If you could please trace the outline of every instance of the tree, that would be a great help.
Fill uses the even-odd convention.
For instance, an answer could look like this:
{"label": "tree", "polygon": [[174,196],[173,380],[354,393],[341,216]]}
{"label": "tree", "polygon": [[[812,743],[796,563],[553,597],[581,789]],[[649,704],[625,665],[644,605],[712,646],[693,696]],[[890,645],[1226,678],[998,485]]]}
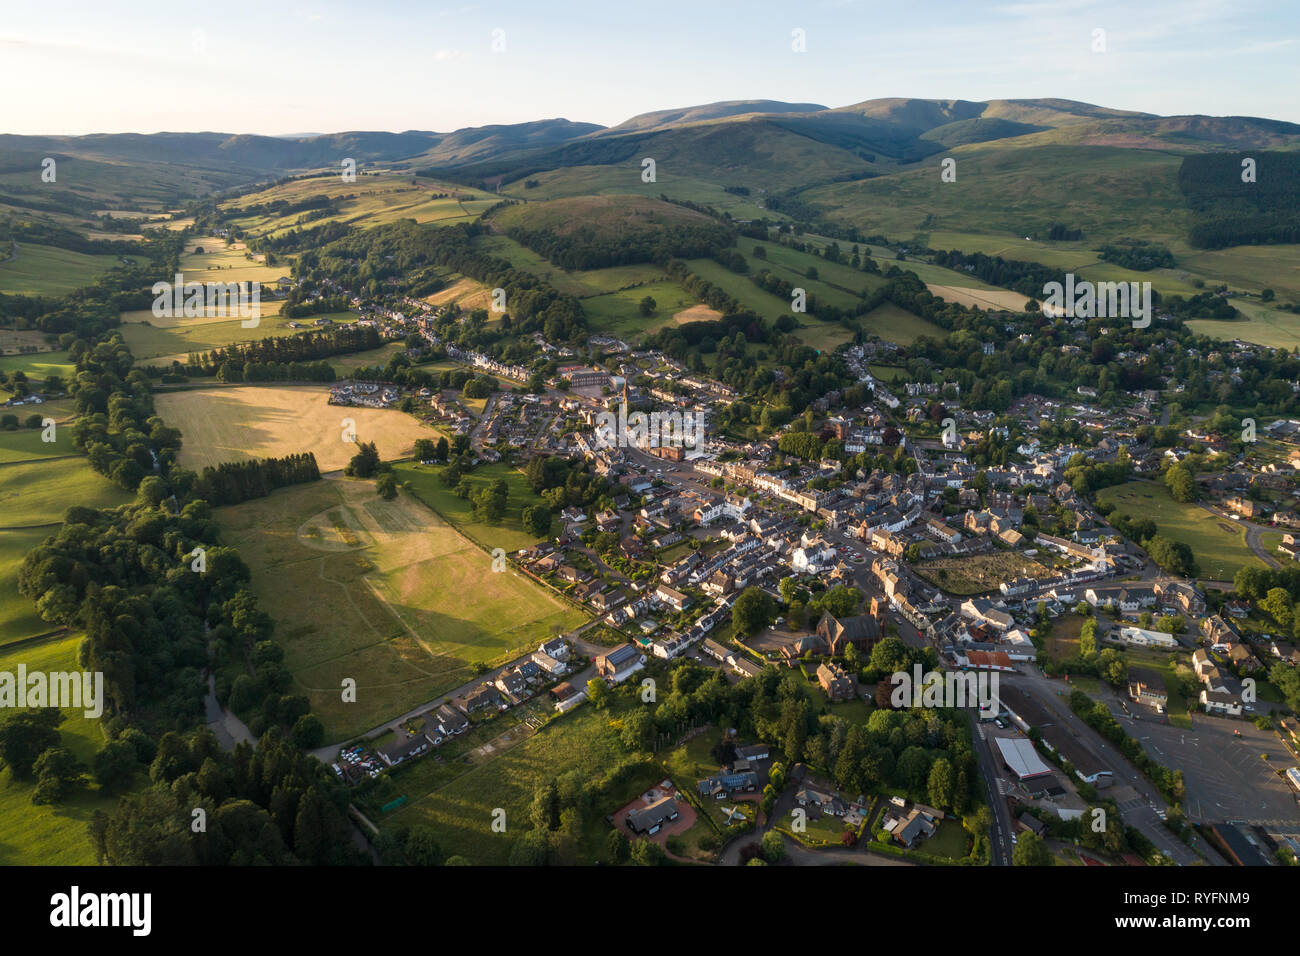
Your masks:
{"label": "tree", "polygon": [[398,494],[396,479],[393,473],[389,472],[380,475],[377,481],[376,486],[378,494],[385,500],[392,500],[396,498]]}
{"label": "tree", "polygon": [[665,849],[658,844],[646,838],[632,842],[630,856],[632,862],[640,866],[658,866],[663,864],[666,859]]}
{"label": "tree", "polygon": [[1097,651],[1097,641],[1098,623],[1096,618],[1086,618],[1081,628],[1079,643],[1079,657],[1089,660]]}
{"label": "tree", "polygon": [[128,783],[139,765],[136,748],[129,742],[123,739],[110,741],[92,758],[92,773],[97,784],[106,792],[111,792],[123,787]]}
{"label": "tree", "polygon": [[653,315],[657,308],[657,301],[652,297],[648,295],[640,299],[639,307],[639,311],[642,316],[647,317]]}
{"label": "tree", "polygon": [[1172,497],[1176,501],[1185,503],[1195,501],[1197,497],[1197,486],[1191,473],[1183,463],[1178,463],[1173,465],[1166,471],[1164,479]]}
{"label": "tree", "polygon": [[548,535],[553,519],[552,511],[545,505],[527,506],[522,511],[522,522],[525,530],[537,537]]}
{"label": "tree", "polygon": [[931,767],[928,779],[928,791],[929,801],[932,806],[944,809],[950,809],[954,808],[955,777],[952,765],[946,758],[938,758]]}
{"label": "tree", "polygon": [[30,800],[35,804],[51,804],[61,801],[84,782],[85,777],[84,768],[70,751],[61,747],[53,747],[44,751],[33,764],[33,772],[38,782]]}
{"label": "tree", "polygon": [[345,475],[366,479],[373,477],[379,469],[380,457],[374,442],[360,444],[358,451],[352,458],[345,469]]}
{"label": "tree", "polygon": [[732,620],[737,632],[746,636],[754,634],[771,624],[775,616],[775,603],[769,594],[757,587],[751,586],[746,588],[736,600],[732,608]]}
{"label": "tree", "polygon": [[61,736],[57,729],[64,719],[62,711],[55,708],[46,708],[39,710],[23,710],[9,715],[0,725],[0,768],[8,767],[14,779],[27,779],[31,777],[34,765],[42,753],[60,743]]}
{"label": "tree", "polygon": [[608,704],[609,698],[609,688],[603,680],[598,678],[592,678],[587,683],[586,688],[588,698],[597,710],[603,709]]}
{"label": "tree", "polygon": [[612,863],[619,864],[627,862],[630,857],[631,845],[627,837],[620,831],[616,829],[610,832],[606,839],[606,849]]}
{"label": "tree", "polygon": [[1025,832],[1019,836],[1012,855],[1014,866],[1054,866],[1054,859],[1044,840],[1033,832]]}
{"label": "tree", "polygon": [[1289,629],[1293,625],[1294,613],[1293,605],[1289,594],[1285,588],[1276,587],[1268,590],[1263,599],[1259,601],[1260,608],[1268,613],[1281,627]]}
{"label": "tree", "polygon": [[423,824],[418,824],[412,827],[407,837],[404,850],[407,861],[414,866],[437,866],[443,861],[442,851],[433,829]]}
{"label": "tree", "polygon": [[772,829],[763,835],[760,842],[762,856],[768,863],[773,864],[781,862],[786,857],[786,850],[784,837],[777,829]]}
{"label": "tree", "polygon": [[313,749],[322,745],[324,737],[324,727],[319,718],[309,713],[300,716],[294,724],[291,733],[291,738],[295,746],[301,749]]}

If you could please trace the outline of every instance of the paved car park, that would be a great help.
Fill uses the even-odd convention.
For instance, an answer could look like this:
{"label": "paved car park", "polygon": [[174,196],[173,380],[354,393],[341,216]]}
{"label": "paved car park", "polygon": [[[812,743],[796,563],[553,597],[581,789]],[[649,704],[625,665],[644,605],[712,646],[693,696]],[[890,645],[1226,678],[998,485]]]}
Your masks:
{"label": "paved car park", "polygon": [[[1254,823],[1277,821],[1300,821],[1300,807],[1293,792],[1277,772],[1295,764],[1294,760],[1271,731],[1261,731],[1248,721],[1204,716],[1193,717],[1193,729],[1188,730],[1144,718],[1135,722],[1121,718],[1121,722],[1157,762],[1184,773],[1187,796],[1184,806],[1189,819],[1196,821],[1242,821]],[[1267,761],[1260,756],[1268,753]]]}

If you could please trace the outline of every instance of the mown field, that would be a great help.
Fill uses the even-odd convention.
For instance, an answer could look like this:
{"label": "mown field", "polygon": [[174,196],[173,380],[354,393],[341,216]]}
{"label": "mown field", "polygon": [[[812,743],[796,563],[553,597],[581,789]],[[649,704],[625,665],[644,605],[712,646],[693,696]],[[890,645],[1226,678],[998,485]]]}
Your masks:
{"label": "mown field", "polygon": [[[34,781],[14,780],[8,768],[0,772],[0,866],[29,865],[96,865],[95,856],[85,828],[95,810],[111,811],[116,805],[118,796],[103,793],[92,783],[59,804],[38,806],[31,803]],[[0,671],[14,673],[21,662],[30,671],[78,671],[76,655],[81,635],[71,635],[10,648],[0,648]],[[88,764],[104,742],[98,719],[87,719],[81,710],[65,710],[65,720],[58,729],[61,735],[60,745],[67,748],[83,763]],[[136,781],[141,784],[145,778],[140,773]]]}
{"label": "mown field", "polygon": [[397,410],[328,405],[329,389],[325,386],[295,385],[287,386],[239,386],[207,388],[157,394],[157,413],[185,435],[180,460],[185,467],[198,469],[223,462],[284,455],[294,452],[314,452],[322,472],[340,469],[356,454],[356,446],[344,440],[345,419],[354,422],[357,442],[375,442],[384,460],[410,456],[417,438],[438,438],[439,432],[415,418]]}
{"label": "mown field", "polygon": [[1098,503],[1116,506],[1123,514],[1136,518],[1149,518],[1155,522],[1159,534],[1189,546],[1200,568],[1200,577],[1207,580],[1231,581],[1238,570],[1245,566],[1262,564],[1246,546],[1244,526],[1209,513],[1196,504],[1185,504],[1174,501],[1163,483],[1143,480],[1134,480],[1121,485],[1101,490],[1097,494]]}
{"label": "mown field", "polygon": [[[91,284],[100,276],[122,263],[117,255],[90,255],[52,246],[20,243],[16,257],[0,261],[0,293],[57,296]],[[8,252],[8,243],[3,250]]]}
{"label": "mown field", "polygon": [[[471,664],[499,662],[582,622],[584,616],[541,587],[514,573],[492,571],[492,557],[420,502],[404,493],[391,503],[378,497],[373,483],[335,479],[281,490],[268,497],[217,511],[223,534],[253,570],[253,587],[276,622],[276,638],[283,648],[298,691],[309,696],[330,740],[345,740],[459,685],[472,677]],[[341,702],[340,682],[349,677],[358,682],[356,703]]]}
{"label": "mown field", "polygon": [[21,371],[31,380],[44,381],[51,375],[58,375],[67,384],[75,372],[75,367],[69,360],[69,353],[65,350],[61,351],[20,354],[0,356],[0,371],[10,374],[16,371]]}

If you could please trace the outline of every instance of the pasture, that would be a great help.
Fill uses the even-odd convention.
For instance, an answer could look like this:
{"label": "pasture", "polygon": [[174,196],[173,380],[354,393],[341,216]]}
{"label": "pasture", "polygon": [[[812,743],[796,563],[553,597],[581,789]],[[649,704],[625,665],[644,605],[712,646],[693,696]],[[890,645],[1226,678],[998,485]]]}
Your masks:
{"label": "pasture", "polygon": [[[111,812],[119,797],[102,793],[93,782],[56,805],[32,805],[31,800],[34,781],[14,780],[9,769],[0,771],[0,866],[43,865],[93,866],[97,862],[85,827],[96,810]],[[0,648],[0,671],[14,672],[21,662],[30,671],[66,671],[78,669],[76,654],[82,636],[70,635],[12,648]],[[61,736],[60,745],[68,749],[83,763],[88,764],[104,742],[99,719],[87,719],[82,710],[65,710],[65,719],[58,729]],[[144,781],[141,773],[135,780]]]}
{"label": "pasture", "polygon": [[123,263],[117,255],[85,254],[53,246],[19,243],[16,256],[0,261],[0,293],[27,295],[60,296],[91,284],[100,276]]}
{"label": "pasture", "polygon": [[300,318],[295,320],[282,318],[279,314],[283,301],[262,302],[258,325],[245,329],[240,318],[159,318],[146,311],[123,313],[120,331],[139,364],[170,365],[174,362],[186,363],[190,353],[206,351],[230,345],[259,341],[263,339],[297,334],[314,329],[313,322],[318,318],[328,318],[336,324],[348,324],[356,321],[357,315],[347,312]]}
{"label": "pasture", "polygon": [[[493,572],[491,556],[422,504],[405,493],[392,502],[377,497],[373,482],[331,479],[278,491],[269,497],[217,510],[223,534],[253,569],[252,585],[277,623],[276,635],[295,680],[295,689],[311,698],[313,711],[325,722],[328,740],[344,740],[470,680],[474,663],[493,664],[581,623],[584,617],[549,592],[513,572]],[[341,702],[341,681],[350,677],[357,681],[357,702]]]}
{"label": "pasture", "polygon": [[375,442],[382,458],[392,459],[411,455],[417,438],[438,438],[438,431],[397,409],[378,409],[329,405],[329,388],[316,385],[214,387],[158,394],[156,398],[157,413],[186,436],[179,460],[184,467],[196,469],[225,462],[286,455],[295,452],[314,452],[322,473],[343,468],[356,452],[356,445],[344,440],[345,419],[354,421],[357,442]]}

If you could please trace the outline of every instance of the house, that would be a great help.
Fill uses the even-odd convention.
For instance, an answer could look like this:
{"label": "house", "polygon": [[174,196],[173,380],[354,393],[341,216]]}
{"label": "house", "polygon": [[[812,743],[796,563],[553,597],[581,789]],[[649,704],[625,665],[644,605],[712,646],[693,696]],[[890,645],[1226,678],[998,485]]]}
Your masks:
{"label": "house", "polygon": [[661,601],[679,612],[690,606],[691,600],[688,596],[677,590],[662,584],[655,590],[655,596]]}
{"label": "house", "polygon": [[465,714],[456,708],[448,704],[441,704],[434,713],[437,723],[438,729],[444,737],[459,735],[469,728],[469,721]]}
{"label": "house", "polygon": [[[1168,696],[1161,682],[1157,683],[1149,679],[1138,679],[1130,680],[1128,690],[1130,698],[1136,702],[1152,708],[1158,714],[1164,713],[1168,703]],[[1158,675],[1155,680],[1159,680]]]}
{"label": "house", "polygon": [[515,698],[521,697],[527,693],[527,683],[523,676],[516,670],[512,670],[501,673],[495,682],[495,686],[503,693]]}
{"label": "house", "polygon": [[701,796],[719,800],[725,799],[730,795],[740,792],[752,792],[757,789],[758,779],[757,774],[752,771],[737,772],[716,774],[698,782],[698,789]]}
{"label": "house", "polygon": [[645,657],[631,644],[624,643],[597,657],[595,662],[598,674],[610,683],[619,683],[644,667]]}
{"label": "house", "polygon": [[506,705],[499,690],[491,683],[485,682],[460,699],[459,707],[467,714],[486,708],[500,708]]}
{"label": "house", "polygon": [[569,666],[561,660],[546,653],[536,652],[530,656],[530,661],[541,670],[552,676],[560,676],[567,672]]}
{"label": "house", "polygon": [[743,760],[752,764],[769,759],[770,755],[770,747],[764,743],[759,744],[739,746],[736,749],[737,760]]}
{"label": "house", "polygon": [[920,841],[933,835],[938,828],[934,818],[917,807],[913,808],[905,817],[897,820],[892,830],[892,838],[903,847],[911,849]]}
{"label": "house", "polygon": [[561,638],[556,638],[550,641],[542,643],[539,647],[539,652],[547,655],[559,661],[568,661],[570,653],[567,643]]}
{"label": "house", "polygon": [[395,766],[410,758],[426,752],[432,744],[424,733],[412,735],[394,742],[378,750],[379,757],[389,766]]}
{"label": "house", "polygon": [[665,825],[679,819],[679,810],[676,800],[671,796],[665,796],[645,807],[631,811],[626,818],[627,825],[635,834],[652,835],[656,833]]}
{"label": "house", "polygon": [[844,816],[848,808],[842,799],[836,794],[826,789],[810,784],[806,784],[797,791],[795,798],[798,805],[818,810],[824,814],[836,816]]}
{"label": "house", "polygon": [[1201,690],[1199,699],[1206,713],[1224,714],[1232,716],[1241,716],[1243,711],[1243,705],[1241,697],[1237,694],[1226,691],[1211,690],[1207,687]]}
{"label": "house", "polygon": [[837,664],[833,662],[821,663],[816,672],[819,683],[831,701],[838,701],[851,700],[857,696],[858,684],[857,676],[849,673]]}

